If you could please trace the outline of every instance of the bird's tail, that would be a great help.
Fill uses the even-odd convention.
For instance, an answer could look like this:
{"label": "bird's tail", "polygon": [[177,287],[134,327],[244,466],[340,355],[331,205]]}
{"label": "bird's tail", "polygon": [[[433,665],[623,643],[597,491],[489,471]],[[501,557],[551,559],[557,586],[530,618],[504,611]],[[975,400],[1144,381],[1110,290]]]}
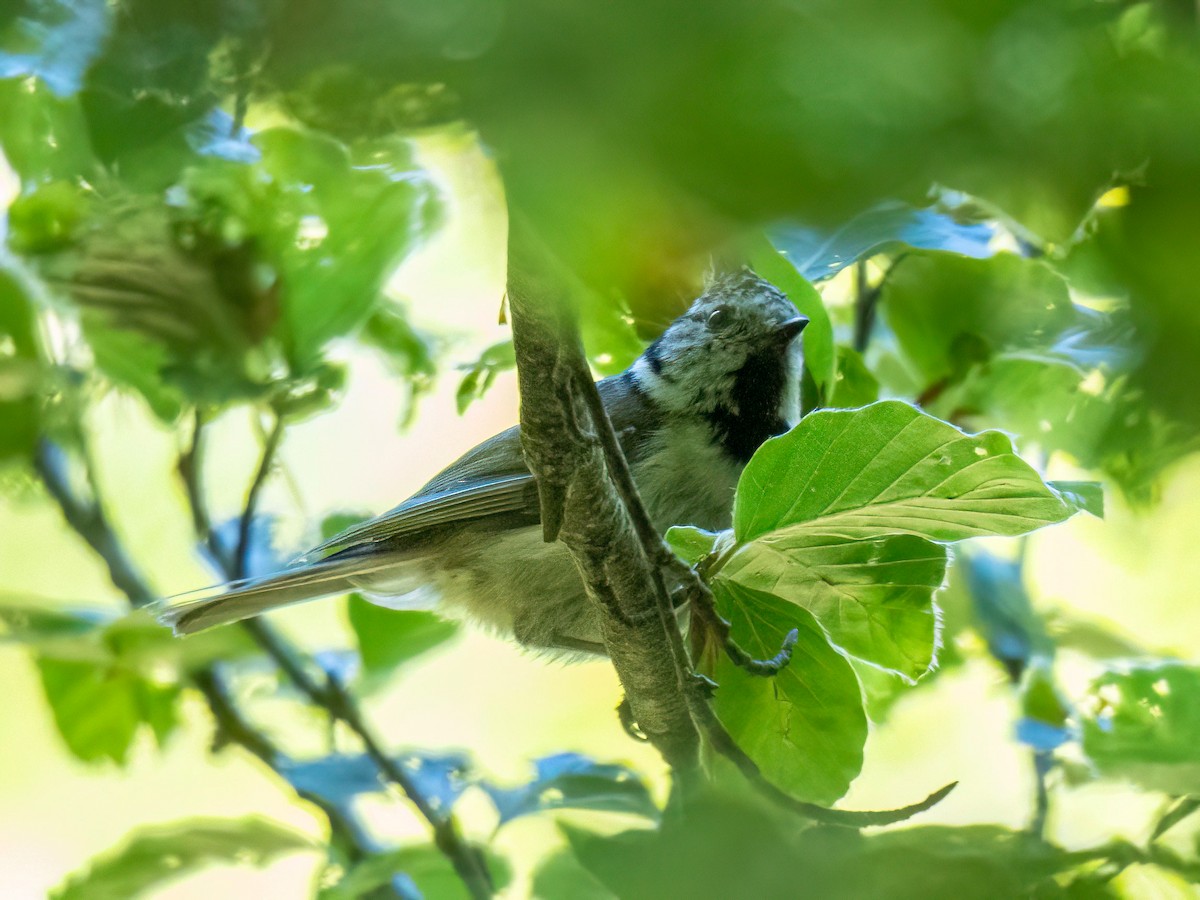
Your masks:
{"label": "bird's tail", "polygon": [[360,580],[379,570],[395,564],[396,560],[388,555],[373,554],[332,558],[300,565],[269,575],[244,579],[167,598],[154,605],[152,611],[160,622],[171,627],[176,635],[185,635],[252,617],[276,608],[349,592],[361,586]]}

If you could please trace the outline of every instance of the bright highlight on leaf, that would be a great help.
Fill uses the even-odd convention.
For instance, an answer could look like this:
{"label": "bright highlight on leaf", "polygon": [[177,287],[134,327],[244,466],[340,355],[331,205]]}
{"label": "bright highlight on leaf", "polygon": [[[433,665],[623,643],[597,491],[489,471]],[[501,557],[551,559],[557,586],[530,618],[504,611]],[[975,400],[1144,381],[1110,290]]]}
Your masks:
{"label": "bright highlight on leaf", "polygon": [[777,596],[722,579],[715,584],[718,609],[730,621],[741,646],[758,659],[776,654],[788,632],[795,628],[799,635],[790,664],[772,679],[748,674],[721,655],[714,670],[720,687],[716,695],[716,711],[739,745],[754,758],[769,780],[798,798],[817,803],[829,803],[842,796],[861,769],[867,724],[858,681],[847,658],[834,646],[810,612]]}
{"label": "bright highlight on leaf", "polygon": [[1033,468],[1015,455],[1008,437],[994,431],[971,436],[900,401],[884,401],[855,411],[817,411],[790,432],[763,445],[745,469],[738,486],[733,528],[739,541],[749,540],[791,526],[855,539],[903,532],[943,542],[983,536],[1014,536],[1065,520],[1081,507],[1047,486]]}
{"label": "bright highlight on leaf", "polygon": [[771,781],[799,796],[829,803],[842,795],[861,766],[866,723],[859,683],[845,653],[912,683],[934,664],[939,620],[933,597],[944,582],[949,555],[944,543],[982,536],[1015,536],[1064,520],[1080,510],[1102,514],[1102,497],[1097,485],[1071,482],[1052,487],[1015,453],[1007,436],[993,431],[972,436],[907,404],[889,400],[858,409],[814,412],[788,433],[765,443],[746,466],[738,486],[732,532],[714,536],[694,529],[673,529],[669,539],[683,557],[693,562],[715,551],[712,585],[722,614],[732,622],[732,637],[753,656],[771,656],[793,626],[802,638],[790,665],[772,680],[751,677],[723,658],[716,663],[718,714]]}

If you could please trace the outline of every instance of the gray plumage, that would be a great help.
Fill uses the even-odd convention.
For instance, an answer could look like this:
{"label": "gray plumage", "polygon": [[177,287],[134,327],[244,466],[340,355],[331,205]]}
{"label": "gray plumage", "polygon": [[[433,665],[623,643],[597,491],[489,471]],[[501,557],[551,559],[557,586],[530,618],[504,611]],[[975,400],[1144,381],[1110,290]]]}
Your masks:
{"label": "gray plumage", "polygon": [[[392,608],[433,608],[445,615],[469,618],[535,648],[603,653],[598,624],[567,550],[542,540],[536,484],[523,460],[516,426],[474,447],[395,509],[345,531],[310,552],[284,571],[169,599],[160,604],[159,618],[181,635],[253,616],[281,606],[356,590]],[[599,381],[599,389],[651,518],[660,529],[685,523],[716,531],[729,526],[736,482],[749,456],[768,437],[785,430],[799,420],[800,345],[795,339],[806,322],[782,293],[747,270],[718,278],[624,373]]]}

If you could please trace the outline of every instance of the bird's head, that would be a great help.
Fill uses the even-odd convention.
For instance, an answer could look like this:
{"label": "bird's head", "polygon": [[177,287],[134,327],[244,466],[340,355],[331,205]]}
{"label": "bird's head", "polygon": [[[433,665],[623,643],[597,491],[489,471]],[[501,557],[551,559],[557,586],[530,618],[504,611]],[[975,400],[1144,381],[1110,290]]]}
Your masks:
{"label": "bird's head", "polygon": [[717,435],[734,456],[747,458],[765,438],[787,429],[799,419],[802,354],[798,337],[808,322],[782,292],[745,268],[713,278],[698,299],[655,340],[635,363],[631,371],[640,388],[664,410],[674,414],[698,416],[711,422]]}

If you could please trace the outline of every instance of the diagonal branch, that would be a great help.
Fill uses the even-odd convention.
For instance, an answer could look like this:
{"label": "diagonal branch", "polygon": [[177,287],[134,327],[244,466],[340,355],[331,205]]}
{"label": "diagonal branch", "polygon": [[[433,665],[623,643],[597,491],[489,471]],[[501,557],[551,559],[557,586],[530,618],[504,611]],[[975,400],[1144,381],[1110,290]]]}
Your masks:
{"label": "diagonal branch", "polygon": [[[628,731],[633,720],[687,786],[697,773],[700,733],[716,752],[729,759],[756,790],[782,807],[815,821],[858,828],[901,821],[940,802],[955,786],[951,783],[919,803],[897,810],[862,812],[830,809],[798,800],[771,783],[720,722],[709,701],[713,682],[695,673],[676,620],[668,578],[678,594],[704,601],[718,620],[709,590],[695,571],[672,554],[647,513],[580,346],[576,324],[567,303],[574,282],[519,218],[510,218],[508,292],[520,389],[522,445],[530,470],[537,476],[545,540],[561,539],[572,554],[600,618],[605,646],[627,695],[620,712]],[[779,654],[770,661],[741,660],[764,675],[786,666],[794,639],[790,634]]]}
{"label": "diagonal branch", "polygon": [[[309,673],[302,653],[261,620],[250,620],[242,624],[258,644],[306,697],[348,725],[358,736],[384,776],[399,786],[433,827],[435,844],[446,854],[475,898],[492,896],[490,877],[478,851],[463,842],[454,819],[433,809],[406,773],[385,752],[352,700],[328,675],[325,684]],[[158,597],[128,556],[105,513],[94,484],[89,485],[91,498],[81,497],[70,476],[66,456],[62,448],[43,437],[37,448],[33,465],[67,521],[104,562],[112,580],[135,609],[145,605]],[[204,696],[225,738],[233,740],[285,777],[280,765],[286,760],[238,711],[212,667],[193,674],[193,681]],[[331,811],[326,804],[310,797],[328,816],[332,838],[354,858],[364,858],[377,851],[360,827],[339,811]],[[185,479],[192,504],[202,504],[198,479]],[[208,522],[206,507],[193,514],[196,522]],[[269,459],[260,468],[269,468]]]}
{"label": "diagonal branch", "polygon": [[[356,735],[384,778],[397,785],[431,827],[435,844],[451,863],[473,897],[486,898],[494,893],[492,880],[483,855],[463,838],[456,820],[450,812],[435,809],[416,782],[384,749],[381,741],[362,714],[355,699],[344,688],[331,671],[322,668],[320,677],[311,672],[304,655],[263,618],[242,621],[241,626],[287,677],[290,682],[316,706],[324,708],[333,719],[341,721]],[[257,513],[257,502],[274,462],[284,434],[283,418],[277,415],[265,441],[239,521],[238,543],[233,558],[224,561],[225,576],[230,579],[242,578],[248,574],[252,524]],[[202,458],[199,454],[201,421],[198,417],[191,464],[198,475],[187,485],[195,522],[210,522],[203,496],[191,488],[201,483]],[[199,534],[200,540],[208,542],[209,534]]]}
{"label": "diagonal branch", "polygon": [[[547,540],[561,539],[574,559],[599,618],[604,645],[622,683],[634,720],[685,783],[699,772],[699,735],[689,709],[686,678],[691,669],[660,567],[644,536],[647,528],[661,544],[643,509],[587,366],[566,296],[571,283],[515,215],[510,222],[508,293],[521,399],[522,448],[538,484],[543,526]],[[617,454],[605,453],[608,446],[616,446]]]}

